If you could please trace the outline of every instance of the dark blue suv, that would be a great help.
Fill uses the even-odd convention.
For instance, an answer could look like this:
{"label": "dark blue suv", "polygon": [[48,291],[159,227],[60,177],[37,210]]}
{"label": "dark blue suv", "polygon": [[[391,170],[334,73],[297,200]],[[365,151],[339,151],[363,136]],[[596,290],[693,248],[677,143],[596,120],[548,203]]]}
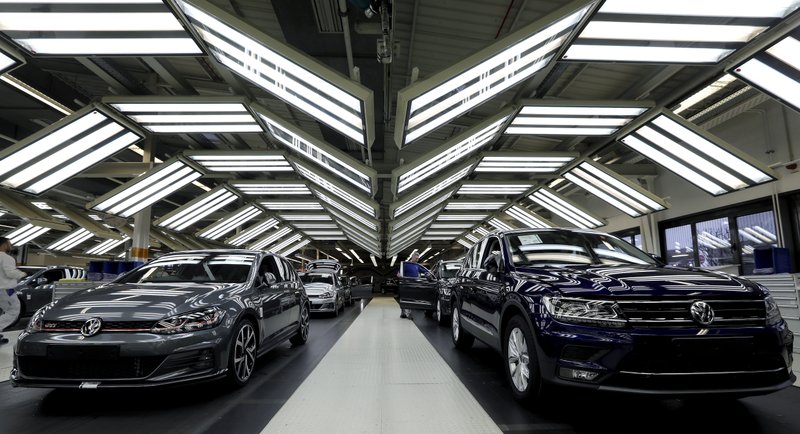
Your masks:
{"label": "dark blue suv", "polygon": [[567,229],[532,229],[501,232],[486,237],[469,250],[452,292],[452,338],[457,348],[468,349],[476,337],[502,354],[506,375],[515,397],[520,400],[539,399],[551,385],[575,386],[591,389],[668,396],[682,396],[698,394],[753,395],[775,392],[792,384],[795,378],[791,370],[793,337],[767,289],[755,283],[726,274],[694,268],[669,267],[618,238],[599,232]]}

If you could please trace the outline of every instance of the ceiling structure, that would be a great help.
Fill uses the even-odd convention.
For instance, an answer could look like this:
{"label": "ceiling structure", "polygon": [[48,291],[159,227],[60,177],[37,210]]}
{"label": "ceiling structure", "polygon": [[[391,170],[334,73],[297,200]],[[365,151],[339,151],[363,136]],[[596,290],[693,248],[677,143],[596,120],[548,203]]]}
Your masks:
{"label": "ceiling structure", "polygon": [[369,18],[356,1],[332,0],[142,0],[110,2],[3,2],[0,6],[0,144],[0,203],[6,213],[0,219],[7,232],[41,250],[116,256],[132,234],[133,214],[151,206],[153,247],[175,249],[232,246],[264,248],[287,254],[309,245],[335,257],[404,258],[415,248],[432,257],[448,250],[458,253],[490,230],[559,225],[602,228],[603,219],[584,209],[574,192],[589,191],[626,215],[641,216],[670,206],[625,173],[657,173],[654,164],[662,165],[713,196],[776,179],[770,169],[695,125],[760,94],[781,97],[790,108],[800,107],[800,64],[797,57],[800,0],[767,0],[759,3],[675,0],[666,4],[628,0],[581,0],[395,1]]}

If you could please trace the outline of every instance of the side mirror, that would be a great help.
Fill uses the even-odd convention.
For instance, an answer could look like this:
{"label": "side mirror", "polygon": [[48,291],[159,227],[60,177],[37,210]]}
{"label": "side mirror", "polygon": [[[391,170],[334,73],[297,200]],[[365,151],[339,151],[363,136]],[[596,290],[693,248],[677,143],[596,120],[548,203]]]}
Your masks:
{"label": "side mirror", "polygon": [[43,284],[49,283],[48,282],[47,278],[43,277],[40,277],[35,280],[35,284],[38,286],[39,285],[45,285]]}
{"label": "side mirror", "polygon": [[277,279],[275,275],[274,274],[270,272],[266,272],[263,276],[262,278],[262,282],[268,286],[271,286],[277,283]]}
{"label": "side mirror", "polygon": [[494,273],[498,272],[499,268],[498,264],[497,259],[494,255],[490,255],[484,262],[483,265],[483,269],[484,269],[490,272]]}

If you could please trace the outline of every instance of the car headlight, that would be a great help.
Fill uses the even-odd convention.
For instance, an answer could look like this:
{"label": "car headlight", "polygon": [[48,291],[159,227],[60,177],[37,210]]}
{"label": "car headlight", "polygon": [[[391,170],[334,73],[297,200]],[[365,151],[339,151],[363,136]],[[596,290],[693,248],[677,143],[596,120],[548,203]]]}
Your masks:
{"label": "car headlight", "polygon": [[160,320],[151,330],[152,333],[161,334],[174,334],[209,329],[219,325],[222,321],[225,315],[225,311],[216,306],[212,306],[204,309],[177,315]]}
{"label": "car headlight", "polygon": [[442,287],[441,289],[442,295],[447,296],[449,296],[451,293],[451,288],[449,287]]}
{"label": "car headlight", "polygon": [[774,325],[779,323],[782,321],[782,317],[779,308],[777,304],[771,295],[768,295],[764,300],[765,304],[766,316],[766,325]]}
{"label": "car headlight", "polygon": [[574,298],[567,298],[559,296],[543,296],[543,303],[548,313],[556,320],[561,322],[584,325],[618,328],[622,328],[627,325],[627,321],[616,303],[611,301],[594,300]]}
{"label": "car headlight", "polygon": [[332,291],[326,291],[321,294],[321,298],[333,298],[335,295],[336,294]]}
{"label": "car headlight", "polygon": [[44,315],[56,302],[52,302],[38,309],[34,314],[28,324],[26,328],[26,332],[30,333],[34,333],[42,331],[43,327],[42,325],[43,321]]}

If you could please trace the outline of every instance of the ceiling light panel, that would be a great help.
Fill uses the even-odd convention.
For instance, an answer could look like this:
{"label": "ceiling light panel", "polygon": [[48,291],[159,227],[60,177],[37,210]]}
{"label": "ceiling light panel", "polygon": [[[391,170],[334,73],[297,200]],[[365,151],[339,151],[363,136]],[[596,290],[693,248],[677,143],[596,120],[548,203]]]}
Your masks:
{"label": "ceiling light panel", "polygon": [[349,138],[364,146],[370,146],[374,138],[373,114],[374,110],[373,91],[351,80],[309,56],[269,36],[225,11],[203,0],[178,0],[178,4],[213,56],[220,63],[254,84],[271,93]]}
{"label": "ceiling light panel", "polygon": [[520,206],[515,205],[505,210],[505,214],[521,223],[526,227],[531,228],[548,228],[557,227],[555,224],[537,214],[526,209]]}
{"label": "ceiling light panel", "polygon": [[267,234],[255,242],[247,246],[247,248],[253,250],[261,250],[265,247],[275,242],[293,231],[288,227],[277,227],[275,230]]}
{"label": "ceiling light panel", "polygon": [[606,136],[614,134],[621,128],[637,117],[653,107],[653,103],[639,101],[631,102],[615,101],[535,100],[527,100],[504,133],[514,135],[559,135],[582,136]]}
{"label": "ceiling light panel", "polygon": [[80,228],[53,242],[47,248],[48,250],[63,251],[68,251],[95,236],[85,228]]}
{"label": "ceiling light panel", "polygon": [[345,214],[349,217],[371,230],[376,231],[379,229],[379,221],[369,218],[348,205],[329,196],[317,189],[313,189],[314,193],[318,198],[331,207]]}
{"label": "ceiling light panel", "polygon": [[157,220],[154,225],[177,231],[181,231],[238,199],[240,197],[223,185],[205,193],[186,204],[181,206]]}
{"label": "ceiling light panel", "polygon": [[474,160],[465,165],[437,178],[425,186],[418,189],[416,193],[390,206],[390,213],[395,218],[442,191],[452,186],[463,179],[465,179],[475,165]]}
{"label": "ceiling light panel", "polygon": [[245,205],[245,206],[227,215],[216,222],[197,232],[199,237],[215,240],[232,231],[247,222],[261,215],[265,211],[254,205]]}
{"label": "ceiling light panel", "polygon": [[296,167],[297,173],[336,196],[340,198],[373,218],[377,218],[377,204],[368,198],[358,198],[355,194],[350,192],[346,187],[342,186],[305,166],[301,165],[297,161],[293,161]]}
{"label": "ceiling light panel", "polygon": [[245,195],[270,196],[297,195],[311,195],[311,191],[308,188],[305,182],[289,181],[279,181],[267,180],[263,181],[250,180],[246,181],[230,181],[231,186]]}
{"label": "ceiling light panel", "polygon": [[277,115],[254,103],[253,107],[274,138],[305,159],[314,162],[336,177],[342,179],[370,196],[374,193],[377,173],[374,169],[361,163],[339,149],[320,140],[281,118]]}
{"label": "ceiling light panel", "polygon": [[463,239],[460,238],[456,240],[456,241],[467,249],[471,249],[474,244],[475,243],[472,243]]}
{"label": "ceiling light panel", "polygon": [[278,253],[289,246],[301,240],[303,236],[300,234],[294,234],[288,238],[277,243],[269,246],[265,249],[271,252]]}
{"label": "ceiling light panel", "polygon": [[259,236],[269,230],[276,227],[280,222],[276,219],[270,217],[243,230],[239,233],[225,240],[225,244],[230,244],[236,246],[240,246]]}
{"label": "ceiling light panel", "polygon": [[395,129],[395,141],[398,147],[402,147],[465,113],[545,68],[569,40],[574,32],[597,3],[581,1],[571,3],[540,19],[506,36],[482,50],[454,65],[424,80],[419,81],[401,90],[398,94],[397,113]]}
{"label": "ceiling light panel", "polygon": [[480,226],[477,227],[471,232],[479,234],[482,237],[489,235],[491,232]]}
{"label": "ceiling light panel", "polygon": [[115,248],[121,245],[131,239],[126,235],[119,239],[112,239],[106,240],[85,251],[85,254],[94,255],[102,255],[106,254]]}
{"label": "ceiling light panel", "polygon": [[605,225],[604,221],[585,210],[549,188],[542,187],[529,196],[529,199],[571,223],[576,227],[586,229],[591,229]]}
{"label": "ceiling light panel", "polygon": [[498,210],[509,203],[506,201],[479,201],[457,200],[451,200],[445,207],[445,211],[461,211],[484,210]]}
{"label": "ceiling light panel", "polygon": [[25,63],[24,57],[13,48],[0,39],[0,75],[7,73]]}
{"label": "ceiling light panel", "polygon": [[433,176],[444,169],[462,159],[467,157],[494,140],[498,136],[511,114],[512,109],[509,108],[502,113],[469,129],[420,157],[411,164],[397,168],[392,173],[393,183],[396,193],[401,194],[423,181]]}
{"label": "ceiling light panel", "polygon": [[444,203],[452,196],[455,190],[454,189],[450,189],[441,194],[431,199],[420,205],[400,219],[396,219],[390,222],[391,230],[396,230],[410,223],[419,221],[421,216],[434,216],[440,212]]}
{"label": "ceiling light panel", "polygon": [[294,170],[281,152],[269,151],[199,151],[184,153],[186,157],[192,160],[209,172],[258,172],[262,173],[277,172],[290,172]]}
{"label": "ceiling light panel", "polygon": [[178,159],[173,159],[159,165],[142,175],[118,187],[87,205],[87,208],[123,217],[128,217],[166,197],[201,177],[202,173]]}
{"label": "ceiling light panel", "polygon": [[490,216],[487,214],[461,213],[444,213],[437,216],[436,220],[444,222],[461,221],[483,221]]}
{"label": "ceiling light panel", "polygon": [[736,77],[730,74],[726,74],[714,81],[714,82],[698,91],[679,103],[677,107],[673,111],[677,114],[681,114],[700,103],[707,100],[728,86],[736,81]]}
{"label": "ceiling light panel", "polygon": [[515,228],[508,224],[502,221],[497,218],[491,218],[488,222],[488,224],[500,231],[509,231],[515,229]]}
{"label": "ceiling light panel", "polygon": [[799,111],[800,111],[800,53],[800,30],[796,29],[774,44],[732,69],[731,73],[737,76],[750,84]]}
{"label": "ceiling light panel", "polygon": [[164,1],[121,0],[117,1],[72,1],[54,0],[33,2],[23,1],[0,1],[0,31],[19,45],[34,55],[73,56],[171,56],[183,55],[200,56],[203,52]]}
{"label": "ceiling light panel", "polygon": [[510,196],[519,195],[524,193],[532,188],[533,184],[529,183],[507,182],[500,181],[496,182],[492,181],[470,181],[463,184],[456,194],[463,195],[479,195],[502,196]]}
{"label": "ceiling light panel", "polygon": [[142,139],[143,135],[91,105],[71,115],[66,117],[0,152],[0,185],[36,194],[40,194],[66,181],[72,177],[102,161]]}
{"label": "ceiling light panel", "polygon": [[293,253],[298,250],[299,250],[307,245],[312,241],[308,239],[303,239],[297,243],[288,248],[287,248],[280,253],[280,255],[285,257],[292,253]]}
{"label": "ceiling light panel", "polygon": [[291,222],[298,221],[302,222],[319,221],[330,221],[333,219],[327,214],[325,213],[305,214],[285,213],[281,213],[277,215],[282,220]]}
{"label": "ceiling light panel", "polygon": [[555,173],[568,163],[574,160],[578,154],[568,153],[536,153],[526,152],[522,153],[510,152],[488,152],[483,154],[481,159],[475,169],[475,172],[497,173]]}
{"label": "ceiling light panel", "polygon": [[711,64],[719,62],[760,34],[776,24],[800,6],[800,0],[772,0],[765,2],[732,2],[728,0],[707,0],[700,2],[689,0],[678,0],[666,2],[627,0],[606,0],[564,55],[562,60],[617,62]]}
{"label": "ceiling light panel", "polygon": [[8,239],[12,245],[19,247],[50,231],[51,228],[28,223],[12,231],[5,234],[4,237]]}
{"label": "ceiling light panel", "polygon": [[604,201],[632,217],[637,217],[668,208],[667,204],[660,198],[625,178],[615,173],[602,165],[587,161],[584,161],[561,176],[593,194]]}
{"label": "ceiling light panel", "polygon": [[620,140],[624,144],[709,193],[715,196],[770,181],[776,179],[772,171],[751,157],[741,152],[729,144],[670,112],[662,111],[660,115]]}
{"label": "ceiling light panel", "polygon": [[263,129],[248,109],[241,98],[177,97],[106,97],[101,100],[150,132],[156,134],[211,133],[262,133]]}
{"label": "ceiling light panel", "polygon": [[324,209],[318,201],[298,200],[293,201],[289,200],[280,201],[276,200],[272,200],[268,201],[260,201],[259,204],[266,209],[276,211],[296,210],[305,211],[320,211]]}

